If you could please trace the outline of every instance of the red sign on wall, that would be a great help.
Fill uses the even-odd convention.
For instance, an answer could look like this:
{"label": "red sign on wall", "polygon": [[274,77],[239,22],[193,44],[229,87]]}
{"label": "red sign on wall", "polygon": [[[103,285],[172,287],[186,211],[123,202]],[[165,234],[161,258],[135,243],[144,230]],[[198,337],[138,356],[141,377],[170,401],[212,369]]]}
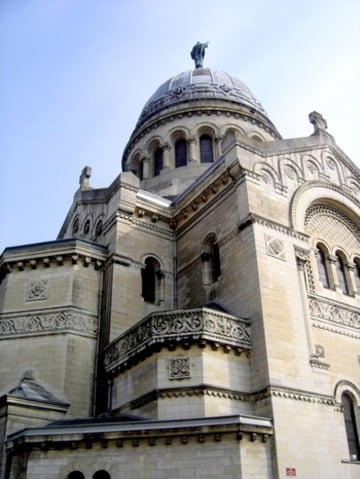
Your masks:
{"label": "red sign on wall", "polygon": [[294,468],[287,467],[286,470],[286,476],[296,476],[296,469]]}

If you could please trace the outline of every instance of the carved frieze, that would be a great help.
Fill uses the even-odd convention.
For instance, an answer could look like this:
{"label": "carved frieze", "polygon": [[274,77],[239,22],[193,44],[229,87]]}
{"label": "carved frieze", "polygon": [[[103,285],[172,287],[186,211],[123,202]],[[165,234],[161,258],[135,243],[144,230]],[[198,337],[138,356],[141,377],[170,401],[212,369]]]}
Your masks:
{"label": "carved frieze", "polygon": [[60,309],[49,311],[37,311],[32,313],[10,314],[5,314],[0,316],[0,337],[14,336],[19,335],[48,333],[68,331],[75,331],[85,334],[94,335],[97,331],[97,318],[89,314],[71,309]]}
{"label": "carved frieze", "polygon": [[205,308],[200,309],[184,310],[169,312],[154,313],[150,315],[129,331],[124,334],[114,343],[109,346],[104,355],[105,370],[110,371],[126,365],[132,360],[147,352],[151,353],[152,348],[156,345],[172,346],[178,344],[188,344],[195,341],[204,343],[208,342],[238,349],[251,349],[251,329],[249,320],[218,312]]}
{"label": "carved frieze", "polygon": [[325,321],[329,323],[351,327],[360,330],[360,311],[353,308],[347,307],[334,302],[326,301],[318,297],[309,296],[309,306],[311,318],[315,320]]}

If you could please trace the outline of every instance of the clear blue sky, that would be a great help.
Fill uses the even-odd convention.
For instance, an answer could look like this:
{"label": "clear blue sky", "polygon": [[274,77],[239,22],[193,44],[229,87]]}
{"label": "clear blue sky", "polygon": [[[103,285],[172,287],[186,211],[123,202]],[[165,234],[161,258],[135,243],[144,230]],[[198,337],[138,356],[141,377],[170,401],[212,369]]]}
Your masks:
{"label": "clear blue sky", "polygon": [[329,131],[340,146],[358,166],[360,153],[358,110],[360,105],[360,59],[359,0],[184,0],[180,2],[159,0],[0,0],[0,252],[6,247],[55,239],[70,206],[82,167],[89,165],[93,170],[91,184],[95,187],[107,187],[120,171],[122,153],[144,103],[161,83],[173,75],[193,67],[189,52],[196,41],[210,41],[204,65],[226,71],[245,82],[261,102],[283,137],[309,136],[314,130],[308,121],[308,113],[316,109],[327,119]]}

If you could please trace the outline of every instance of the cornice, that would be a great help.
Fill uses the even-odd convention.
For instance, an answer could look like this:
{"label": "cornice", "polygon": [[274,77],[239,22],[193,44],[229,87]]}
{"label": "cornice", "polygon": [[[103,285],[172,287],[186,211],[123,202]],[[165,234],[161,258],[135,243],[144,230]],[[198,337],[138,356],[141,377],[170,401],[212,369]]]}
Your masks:
{"label": "cornice", "polygon": [[226,440],[241,441],[244,437],[253,442],[258,441],[266,443],[273,434],[273,428],[272,421],[268,418],[254,416],[238,415],[236,416],[208,417],[203,418],[168,420],[158,420],[154,421],[148,420],[123,421],[121,417],[110,422],[88,421],[84,424],[72,425],[61,425],[39,428],[26,429],[9,436],[6,446],[9,454],[15,455],[20,452],[35,449],[46,451],[50,449],[91,449],[94,443],[100,443],[102,448],[112,447],[119,448],[128,446],[133,447],[144,445],[154,446],[159,445],[175,446],[192,442],[203,443],[208,442],[220,442]]}
{"label": "cornice", "polygon": [[314,392],[283,386],[279,386],[273,385],[267,387],[260,391],[253,393],[253,401],[258,401],[272,397],[276,397],[289,400],[302,401],[321,404],[328,406],[336,406],[338,405],[334,397],[329,395],[319,394]]}
{"label": "cornice", "polygon": [[74,265],[79,263],[85,267],[92,265],[96,270],[102,268],[104,262],[107,254],[107,247],[83,240],[70,238],[72,239],[59,240],[50,242],[33,244],[18,247],[6,248],[0,260],[0,283],[8,273],[15,271],[34,270],[38,268],[45,268],[57,266],[62,266],[66,263]]}
{"label": "cornice", "polygon": [[[42,419],[44,418],[44,414],[47,414],[49,411],[54,412],[59,412],[66,413],[67,409],[69,408],[70,404],[65,402],[55,402],[27,399],[14,396],[7,394],[0,398],[0,405],[1,407],[5,406],[8,407],[8,415],[11,416],[31,418]],[[36,415],[33,411],[30,415],[30,410],[35,411],[33,410],[40,411]],[[42,415],[39,413],[43,412]]]}
{"label": "cornice", "polygon": [[219,388],[205,384],[195,386],[155,389],[123,405],[114,412],[117,414],[131,413],[150,403],[165,399],[170,399],[194,397],[204,397],[206,396],[250,403],[251,404],[275,397],[283,398],[283,399],[316,403],[328,406],[339,406],[334,396],[320,394],[308,391],[280,386],[268,386],[260,391],[250,392],[242,392],[223,388]]}
{"label": "cornice", "polygon": [[[135,129],[128,143],[125,148],[122,161],[123,166],[130,152],[138,142],[145,136],[161,126],[186,118],[206,116],[208,118],[212,116],[226,116],[227,119],[234,118],[238,120],[240,119],[249,122],[270,134],[275,139],[280,139],[280,135],[274,133],[274,127],[266,117],[259,118],[248,111],[239,111],[239,104],[236,104],[235,108],[229,108],[229,102],[226,108],[220,104],[225,100],[217,100],[219,107],[208,107],[197,103],[196,109],[194,109],[194,103],[189,102],[187,106],[176,112],[172,111],[162,112],[157,116],[150,119],[139,128]],[[205,104],[209,104],[208,99]]]}
{"label": "cornice", "polygon": [[284,226],[286,225],[281,224],[269,219],[253,213],[251,213],[243,219],[238,228],[240,233],[249,226],[253,224],[260,224],[281,233],[296,239],[307,242],[309,238],[309,235],[294,230],[290,227]]}
{"label": "cornice", "polygon": [[226,172],[214,181],[214,183],[200,193],[187,204],[187,205],[180,209],[174,215],[175,220],[177,225],[176,229],[176,233],[179,238],[186,232],[186,230],[190,227],[203,216],[217,203],[226,197],[233,187],[233,183],[230,179],[230,175]]}

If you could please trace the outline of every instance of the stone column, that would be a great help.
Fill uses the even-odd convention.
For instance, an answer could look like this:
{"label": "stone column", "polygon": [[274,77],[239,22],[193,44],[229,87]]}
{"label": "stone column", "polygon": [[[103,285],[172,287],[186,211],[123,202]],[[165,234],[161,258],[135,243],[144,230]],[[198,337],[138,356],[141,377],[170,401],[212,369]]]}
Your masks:
{"label": "stone column", "polygon": [[143,179],[148,179],[152,177],[151,172],[151,168],[150,161],[149,157],[145,157],[142,159],[143,165]]}
{"label": "stone column", "polygon": [[215,161],[220,158],[221,154],[222,154],[221,149],[221,145],[223,138],[223,136],[218,136],[214,139],[216,147],[216,151],[214,151],[214,161]]}
{"label": "stone column", "polygon": [[355,274],[355,265],[348,262],[344,262],[344,268],[345,276],[349,293],[349,295],[354,296],[355,296],[356,287]]}
{"label": "stone column", "polygon": [[303,316],[305,324],[305,328],[307,341],[310,359],[316,356],[315,348],[312,335],[311,322],[309,311],[309,307],[307,294],[306,273],[306,268],[309,261],[309,252],[301,249],[296,249],[296,258],[298,277],[301,295],[303,310]]}
{"label": "stone column", "polygon": [[197,142],[195,137],[192,137],[188,139],[189,149],[189,163],[193,162],[198,163],[200,163],[200,160],[199,155],[196,154],[196,146]]}
{"label": "stone column", "polygon": [[326,259],[327,263],[327,269],[328,273],[329,285],[330,289],[334,290],[339,287],[337,286],[338,280],[337,281],[336,261],[336,257],[332,255],[329,254]]}
{"label": "stone column", "polygon": [[164,143],[166,144],[162,145],[163,153],[163,169],[172,169],[173,167],[171,159],[171,146],[168,144],[170,143]]}

